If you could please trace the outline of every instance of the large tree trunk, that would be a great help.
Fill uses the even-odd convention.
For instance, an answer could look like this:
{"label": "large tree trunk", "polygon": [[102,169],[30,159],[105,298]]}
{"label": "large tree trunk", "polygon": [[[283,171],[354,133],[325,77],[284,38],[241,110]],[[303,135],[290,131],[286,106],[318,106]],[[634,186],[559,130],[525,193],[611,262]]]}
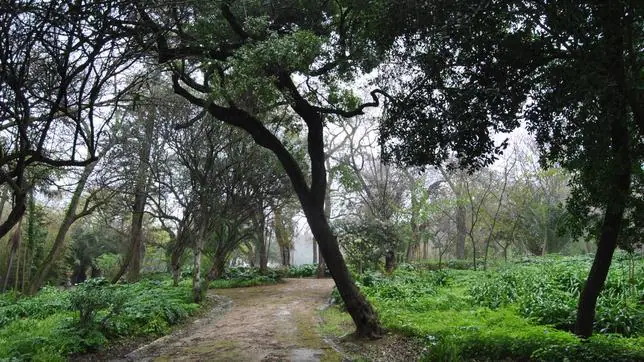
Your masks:
{"label": "large tree trunk", "polygon": [[[330,192],[330,188],[327,183],[325,185],[324,204],[323,204],[325,220],[330,220],[332,209],[331,199]],[[326,270],[327,268],[324,256],[318,241],[318,259],[317,274],[317,278],[326,278]],[[329,161],[325,160],[325,164]]]}
{"label": "large tree trunk", "polygon": [[392,273],[396,266],[395,252],[392,250],[387,250],[385,254],[385,271],[388,273]]}
{"label": "large tree trunk", "polygon": [[356,326],[358,336],[373,338],[378,338],[382,336],[383,332],[379,324],[377,316],[374,310],[357,288],[350,275],[339,248],[336,237],[333,234],[321,208],[317,212],[313,206],[303,206],[309,224],[314,235],[318,241],[321,253],[332,276],[348,311],[352,318]]}
{"label": "large tree trunk", "polygon": [[314,238],[312,241],[312,247],[313,257],[312,264],[317,264],[318,262],[318,247],[317,242]]}
{"label": "large tree trunk", "polygon": [[266,241],[264,216],[263,213],[258,221],[256,233],[257,235],[257,247],[259,267],[261,273],[267,272],[268,268],[268,254],[267,252]]}
{"label": "large tree trunk", "polygon": [[210,269],[207,274],[207,278],[209,281],[214,280],[220,279],[223,275],[225,271],[226,259],[224,255],[219,252],[215,252],[215,254],[213,257],[212,265]]}
{"label": "large tree trunk", "polygon": [[274,207],[274,228],[275,238],[279,246],[280,252],[281,265],[286,267],[290,266],[290,262],[291,258],[290,252],[292,245],[291,235],[288,231],[282,216],[282,210],[278,207]]}
{"label": "large tree trunk", "polygon": [[201,268],[201,259],[205,242],[206,230],[207,226],[205,220],[202,220],[197,237],[195,241],[194,250],[193,273],[193,286],[192,284],[193,299],[194,303],[201,303],[203,295],[204,286],[202,285]]}
{"label": "large tree trunk", "polygon": [[280,246],[281,256],[281,260],[282,266],[289,267],[290,265],[291,256],[290,253],[290,247],[288,246]]}
{"label": "large tree trunk", "polygon": [[[13,266],[13,263],[16,258],[16,255],[21,243],[21,220],[20,220],[17,227],[14,232],[9,242],[10,244],[10,251],[5,275],[5,279],[3,285],[2,292],[6,291],[10,277],[11,270]],[[14,277],[17,281],[18,275],[17,266],[16,271]]]}
{"label": "large tree trunk", "polygon": [[173,281],[173,286],[178,286],[181,275],[181,258],[184,252],[185,248],[184,237],[179,230],[174,246],[173,246],[170,258],[170,264]]}
{"label": "large tree trunk", "polygon": [[626,92],[628,92],[626,85],[623,54],[622,48],[624,39],[621,32],[620,21],[623,14],[623,8],[611,2],[605,2],[597,14],[605,31],[604,46],[606,50],[605,66],[612,79],[603,92],[602,105],[610,122],[610,128],[612,164],[614,168],[610,196],[607,200],[606,209],[594,260],[585,285],[580,295],[575,326],[575,333],[579,336],[585,338],[592,336],[597,299],[604,285],[621,230],[626,203],[630,194],[632,163],[629,144],[630,138],[627,120],[629,116]]}
{"label": "large tree trunk", "polygon": [[126,278],[128,282],[135,282],[139,280],[142,259],[143,243],[143,234],[142,230],[143,220],[147,195],[147,188],[148,180],[150,155],[153,141],[154,120],[150,115],[145,119],[144,138],[141,143],[139,151],[139,164],[135,181],[134,189],[135,197],[133,206],[129,248],[125,258],[118,272],[111,282],[116,283],[127,270]]}
{"label": "large tree trunk", "polygon": [[82,215],[77,215],[76,212],[82,194],[88,179],[95,167],[96,161],[89,164],[84,168],[66,211],[62,222],[55,237],[53,245],[51,249],[29,283],[28,295],[34,295],[40,289],[44,281],[52,266],[58,259],[65,246],[65,240],[67,233],[73,224]]}

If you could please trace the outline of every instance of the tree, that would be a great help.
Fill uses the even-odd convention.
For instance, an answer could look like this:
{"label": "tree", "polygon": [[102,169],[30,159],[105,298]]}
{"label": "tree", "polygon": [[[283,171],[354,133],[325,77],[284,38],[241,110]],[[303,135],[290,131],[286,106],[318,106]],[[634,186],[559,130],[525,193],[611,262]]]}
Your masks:
{"label": "tree", "polygon": [[[86,197],[84,201],[81,199],[88,180],[95,168],[97,162],[92,162],[84,167],[81,173],[54,240],[54,242],[49,252],[43,261],[39,266],[30,280],[29,285],[28,294],[33,295],[40,289],[53,265],[58,260],[65,248],[65,241],[67,234],[74,222],[92,213],[98,207],[105,202],[105,195],[100,195],[100,189],[96,190]],[[80,204],[84,205],[80,211],[77,210]]]}
{"label": "tree", "polygon": [[0,115],[2,134],[0,138],[0,184],[9,186],[12,193],[13,207],[7,218],[0,225],[0,236],[6,235],[21,218],[27,208],[27,196],[34,186],[28,179],[29,171],[35,168],[59,168],[67,166],[84,166],[96,160],[97,145],[114,111],[114,107],[126,92],[130,84],[119,87],[120,77],[126,72],[135,56],[125,38],[111,36],[114,25],[111,19],[114,2],[90,2],[81,6],[75,1],[44,2],[32,0],[2,2],[0,6],[0,102]]}
{"label": "tree", "polygon": [[[143,255],[143,220],[148,193],[148,189],[150,181],[149,173],[151,154],[154,144],[154,139],[155,123],[160,117],[158,113],[160,107],[152,105],[147,105],[134,110],[133,108],[132,112],[135,119],[132,123],[132,130],[136,152],[136,164],[133,168],[134,174],[132,212],[130,236],[130,245],[118,271],[112,279],[113,284],[117,282],[127,271],[126,278],[129,282],[136,282],[140,277],[140,271]],[[149,92],[155,91],[149,88]]]}
{"label": "tree", "polygon": [[[492,163],[508,142],[495,143],[492,134],[511,131],[523,122],[536,137],[542,162],[546,165],[558,164],[572,173],[572,194],[567,207],[582,229],[594,231],[598,241],[597,253],[580,297],[575,332],[582,337],[591,336],[597,298],[606,278],[615,248],[633,239],[633,233],[642,231],[638,215],[642,215],[642,172],[644,129],[644,94],[641,52],[643,41],[643,11],[641,2],[625,1],[590,1],[536,2],[514,1],[488,2],[474,6],[468,1],[439,1],[399,5],[398,2],[383,1],[377,11],[396,5],[395,15],[387,18],[378,12],[381,31],[377,41],[385,46],[397,38],[404,44],[395,56],[405,62],[418,72],[395,90],[389,113],[391,117],[382,126],[382,143],[386,154],[399,161],[415,165],[439,164],[455,153],[463,167],[478,168]],[[593,217],[592,209],[601,210],[602,218]]]}
{"label": "tree", "polygon": [[[350,76],[352,68],[347,53],[358,62],[365,60],[364,39],[354,38],[355,42],[347,40],[354,35],[352,26],[358,26],[360,13],[326,3],[310,3],[302,8],[290,0],[263,5],[256,4],[252,7],[236,3],[216,2],[188,4],[183,7],[168,8],[159,6],[149,10],[137,8],[140,21],[136,32],[152,42],[159,61],[171,71],[173,86],[175,92],[221,121],[244,130],[253,137],[255,143],[273,152],[287,173],[334,280],[360,336],[379,337],[382,331],[372,307],[360,293],[350,275],[324,212],[324,203],[327,183],[324,150],[324,133],[325,115],[332,114],[349,117],[364,113],[365,108],[379,105],[376,91],[372,91],[373,102],[341,104],[337,102],[325,102],[318,97],[323,86],[333,83],[337,75]],[[266,126],[274,117],[273,111],[281,105],[286,105],[303,121],[306,132],[311,169],[310,177],[305,176],[303,169],[275,133]],[[308,92],[297,86],[292,77],[297,74],[310,79]],[[331,51],[322,53],[323,46]]]}

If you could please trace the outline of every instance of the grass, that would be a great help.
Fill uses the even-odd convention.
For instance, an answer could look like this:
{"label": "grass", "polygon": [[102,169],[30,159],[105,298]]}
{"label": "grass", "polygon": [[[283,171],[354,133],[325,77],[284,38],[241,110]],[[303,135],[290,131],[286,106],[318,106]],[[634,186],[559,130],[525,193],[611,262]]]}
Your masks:
{"label": "grass", "polygon": [[173,325],[178,324],[196,311],[200,306],[191,302],[191,291],[189,286],[170,287],[170,281],[164,282],[146,280],[136,283],[124,285],[111,285],[101,280],[91,280],[67,291],[46,288],[34,297],[17,299],[10,295],[2,296],[0,302],[0,360],[62,361],[73,355],[97,351],[109,344],[118,342],[126,338],[149,336],[158,336],[168,333]]}
{"label": "grass", "polygon": [[[564,360],[593,361],[644,361],[644,338],[642,327],[644,284],[634,280],[622,271],[633,265],[626,259],[617,259],[601,299],[596,335],[587,341],[582,341],[567,330],[571,310],[574,318],[574,306],[578,295],[581,271],[587,270],[588,262],[587,258],[544,258],[506,266],[496,271],[447,270],[433,271],[405,266],[389,277],[374,273],[360,275],[357,279],[362,291],[374,305],[384,327],[392,331],[424,340],[427,347],[425,359],[429,361],[486,360],[533,360],[556,361]],[[325,329],[332,334],[341,331],[350,319],[340,319],[338,308],[332,308],[324,312]],[[641,281],[644,277],[644,262],[640,259],[636,263],[635,280]],[[612,306],[630,305],[632,309],[623,309],[619,315]]]}

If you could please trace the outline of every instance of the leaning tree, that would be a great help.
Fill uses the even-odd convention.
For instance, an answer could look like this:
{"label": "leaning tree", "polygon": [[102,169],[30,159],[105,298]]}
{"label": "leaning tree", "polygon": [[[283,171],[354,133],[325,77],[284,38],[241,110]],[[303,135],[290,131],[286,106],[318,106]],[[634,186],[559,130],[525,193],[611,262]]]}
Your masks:
{"label": "leaning tree", "polygon": [[[138,17],[133,33],[148,52],[155,55],[160,63],[172,74],[174,91],[222,122],[242,129],[252,136],[256,144],[272,151],[286,171],[337,287],[357,327],[357,335],[375,337],[383,334],[375,312],[359,291],[350,275],[324,212],[324,203],[327,184],[324,149],[324,129],[328,114],[351,117],[364,113],[365,108],[379,105],[376,89],[371,92],[372,102],[361,103],[347,91],[342,91],[342,80],[350,79],[360,67],[367,68],[373,63],[367,39],[361,36],[363,21],[361,7],[353,7],[351,2],[307,2],[286,0],[269,2],[247,1],[242,2],[214,1],[151,2],[145,6],[134,5]],[[268,123],[277,110],[287,110],[298,117],[300,121],[283,125],[292,131],[305,133],[311,170],[308,176],[276,133],[271,131]]]}

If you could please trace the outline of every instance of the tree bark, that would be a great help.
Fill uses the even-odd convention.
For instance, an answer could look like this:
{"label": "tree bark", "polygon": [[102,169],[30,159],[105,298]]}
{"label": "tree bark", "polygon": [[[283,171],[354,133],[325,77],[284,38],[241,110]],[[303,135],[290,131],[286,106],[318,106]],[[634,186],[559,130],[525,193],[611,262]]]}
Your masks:
{"label": "tree bark", "polygon": [[193,273],[193,286],[192,284],[193,299],[194,303],[201,303],[203,295],[203,289],[201,273],[201,261],[205,240],[207,225],[205,221],[206,220],[202,220],[199,229],[197,237],[195,241],[194,250]]}
{"label": "tree bark", "polygon": [[467,230],[466,221],[466,209],[464,205],[458,204],[456,211],[456,224],[457,228],[456,245],[456,259],[465,259],[465,242]]}
{"label": "tree bark", "polygon": [[0,194],[0,220],[3,216],[4,210],[5,205],[8,200],[9,196],[10,193],[6,190],[8,189],[3,188]]}
{"label": "tree bark", "polygon": [[176,240],[171,252],[170,263],[171,270],[173,281],[173,286],[178,286],[181,275],[181,258],[185,250],[184,236],[181,230],[177,234]]}
{"label": "tree bark", "polygon": [[291,258],[290,255],[290,247],[288,246],[280,246],[281,252],[281,258],[282,266],[289,267]]}
{"label": "tree bark", "polygon": [[[17,227],[14,232],[10,240],[11,245],[10,247],[10,251],[5,275],[5,279],[3,285],[2,292],[6,291],[10,277],[11,270],[13,265],[13,261],[16,259],[16,255],[21,243],[21,220],[20,220]],[[16,266],[16,271],[14,277],[17,281],[18,275],[17,268]]]}
{"label": "tree bark", "polygon": [[142,231],[143,219],[147,195],[147,188],[148,180],[150,155],[153,141],[154,119],[150,116],[145,118],[144,133],[144,138],[141,143],[139,151],[139,164],[135,181],[134,189],[135,197],[133,206],[129,248],[123,263],[121,267],[113,279],[111,283],[117,283],[122,276],[127,270],[126,278],[128,282],[135,282],[139,280],[142,257],[142,249],[143,235]]}
{"label": "tree bark", "polygon": [[256,232],[257,238],[257,247],[259,262],[259,268],[261,273],[266,273],[268,269],[268,258],[266,245],[265,224],[265,217],[263,209],[259,211],[262,213],[257,221],[257,228]]}
{"label": "tree bark", "polygon": [[604,44],[606,55],[604,66],[613,79],[615,84],[608,84],[603,94],[602,105],[610,122],[611,152],[612,156],[613,174],[610,199],[607,196],[607,203],[594,260],[585,285],[580,295],[575,326],[575,333],[582,338],[587,338],[592,335],[597,299],[604,285],[607,276],[622,227],[624,213],[627,201],[630,194],[632,166],[629,143],[630,138],[627,120],[629,116],[627,111],[628,107],[626,93],[624,62],[622,49],[623,41],[620,24],[623,9],[611,2],[607,2],[602,5],[598,15],[605,32]]}
{"label": "tree bark", "polygon": [[323,255],[322,249],[318,241],[318,263],[316,273],[317,278],[325,278],[326,276],[326,272],[327,268],[324,256]]}
{"label": "tree bark", "polygon": [[392,273],[396,266],[395,253],[393,250],[387,250],[385,254],[385,269],[387,273]]}
{"label": "tree bark", "polygon": [[58,230],[52,247],[48,254],[30,281],[29,284],[28,295],[34,295],[40,289],[53,264],[57,261],[61,253],[64,249],[66,236],[73,223],[78,220],[80,216],[76,213],[80,199],[88,179],[95,167],[97,163],[93,162],[84,168],[66,211],[62,222]]}
{"label": "tree bark", "polygon": [[226,261],[225,256],[220,253],[216,253],[213,257],[213,262],[211,267],[207,274],[207,279],[208,281],[220,279],[223,275],[225,271]]}
{"label": "tree bark", "polygon": [[378,338],[382,336],[383,332],[379,324],[377,316],[375,312],[358,289],[351,277],[343,258],[338,245],[337,240],[324,216],[322,210],[317,211],[310,205],[303,206],[304,210],[311,229],[319,244],[321,253],[334,280],[340,294],[357,328],[356,332],[358,336],[373,338]]}

